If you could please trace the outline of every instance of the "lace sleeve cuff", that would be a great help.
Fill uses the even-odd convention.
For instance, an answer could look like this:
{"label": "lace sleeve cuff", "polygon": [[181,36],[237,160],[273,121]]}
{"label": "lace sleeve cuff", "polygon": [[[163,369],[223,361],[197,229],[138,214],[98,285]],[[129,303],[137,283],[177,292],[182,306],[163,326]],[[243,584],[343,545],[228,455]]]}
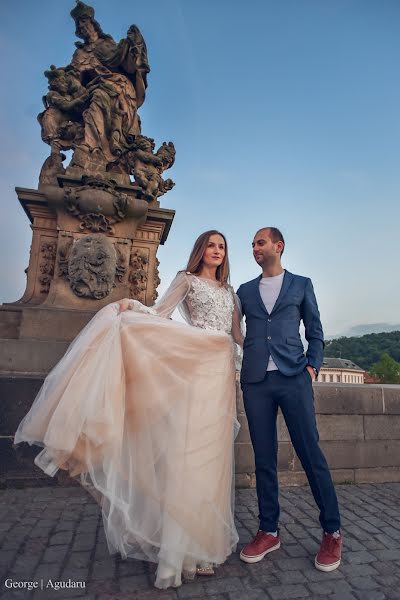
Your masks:
{"label": "lace sleeve cuff", "polygon": [[157,313],[155,309],[151,307],[146,306],[137,300],[133,299],[130,299],[128,309],[133,311],[138,312],[149,314],[151,314],[157,316]]}

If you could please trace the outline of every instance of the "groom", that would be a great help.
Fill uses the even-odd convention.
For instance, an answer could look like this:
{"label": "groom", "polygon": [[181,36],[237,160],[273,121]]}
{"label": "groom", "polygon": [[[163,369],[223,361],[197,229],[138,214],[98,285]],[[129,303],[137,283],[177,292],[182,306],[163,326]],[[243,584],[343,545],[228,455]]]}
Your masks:
{"label": "groom", "polygon": [[[246,545],[241,552],[240,558],[247,563],[254,563],[263,559],[266,554],[280,547],[278,524],[279,516],[277,467],[277,409],[281,409],[294,447],[306,474],[316,503],[320,511],[320,522],[323,529],[322,543],[315,560],[315,567],[322,571],[333,571],[340,566],[342,540],[337,499],[327,463],[319,445],[319,437],[316,425],[312,384],[318,374],[323,358],[323,333],[317,304],[311,280],[285,271],[280,263],[285,244],[282,234],[276,227],[265,227],[256,233],[252,244],[254,258],[262,270],[262,275],[240,286],[237,292],[246,321],[246,334],[241,379],[245,409],[255,456],[257,493],[258,497],[260,528],[253,541]],[[299,332],[300,320],[304,323],[308,349],[305,355]]]}

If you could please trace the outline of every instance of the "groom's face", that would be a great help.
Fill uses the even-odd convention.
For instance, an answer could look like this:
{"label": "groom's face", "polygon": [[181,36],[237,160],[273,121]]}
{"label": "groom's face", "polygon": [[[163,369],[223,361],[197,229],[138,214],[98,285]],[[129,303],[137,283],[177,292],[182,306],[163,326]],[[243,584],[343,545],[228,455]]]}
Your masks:
{"label": "groom's face", "polygon": [[269,230],[262,230],[257,232],[253,240],[252,245],[253,251],[253,255],[257,263],[262,267],[266,262],[270,262],[272,259],[276,259],[279,254],[279,249],[277,248],[277,244],[273,242],[269,236]]}

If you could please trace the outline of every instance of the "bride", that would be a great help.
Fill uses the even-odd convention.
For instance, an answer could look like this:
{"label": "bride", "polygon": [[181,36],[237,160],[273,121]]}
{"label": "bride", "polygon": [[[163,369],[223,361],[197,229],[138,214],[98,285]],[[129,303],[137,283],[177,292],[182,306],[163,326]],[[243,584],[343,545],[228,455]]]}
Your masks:
{"label": "bride", "polygon": [[[100,310],[76,338],[65,355],[47,377],[29,412],[20,424],[15,436],[15,443],[26,442],[44,447],[34,461],[47,474],[54,476],[58,469],[65,469],[92,493],[101,506],[109,552],[158,563],[155,585],[160,588],[180,585],[183,577],[213,574],[213,566],[222,564],[235,548],[238,540],[233,514],[233,443],[237,428],[235,401],[235,342],[241,346],[240,313],[235,295],[229,284],[229,265],[226,239],[220,232],[213,230],[201,234],[195,243],[185,271],[179,272],[162,298],[151,308],[131,299],[112,303]],[[169,320],[176,306],[190,325]]]}

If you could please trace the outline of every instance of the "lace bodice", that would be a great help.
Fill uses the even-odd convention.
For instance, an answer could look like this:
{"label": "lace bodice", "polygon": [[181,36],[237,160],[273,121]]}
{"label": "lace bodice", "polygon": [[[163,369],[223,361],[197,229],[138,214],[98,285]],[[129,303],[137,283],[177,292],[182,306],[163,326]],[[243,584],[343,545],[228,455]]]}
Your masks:
{"label": "lace bodice", "polygon": [[185,300],[190,316],[191,324],[202,329],[224,331],[230,334],[232,329],[232,319],[234,308],[234,303],[233,294],[231,290],[207,280],[192,275],[190,289],[186,296]]}
{"label": "lace bodice", "polygon": [[131,300],[131,308],[163,317],[169,318],[177,306],[182,315],[190,325],[208,330],[223,331],[231,335],[237,344],[243,345],[243,332],[240,325],[242,320],[239,301],[232,288],[220,286],[219,282],[199,277],[189,273],[179,272],[161,299],[152,307],[147,307],[135,300]]}

